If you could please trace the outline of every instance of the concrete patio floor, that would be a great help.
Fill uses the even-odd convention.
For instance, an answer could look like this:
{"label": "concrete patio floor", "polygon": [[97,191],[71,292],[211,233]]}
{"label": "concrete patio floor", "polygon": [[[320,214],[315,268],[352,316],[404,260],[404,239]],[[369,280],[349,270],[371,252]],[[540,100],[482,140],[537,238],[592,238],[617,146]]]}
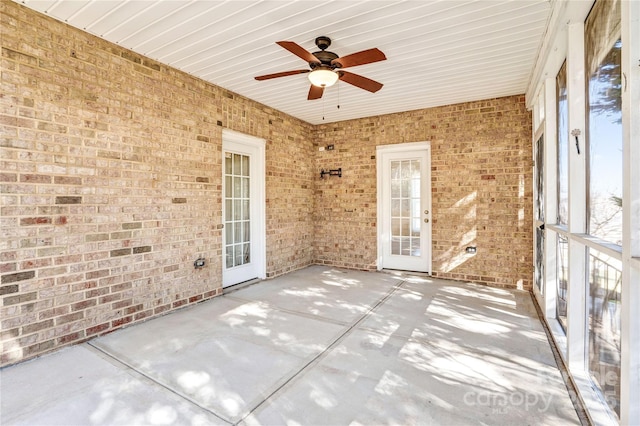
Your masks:
{"label": "concrete patio floor", "polygon": [[529,294],[418,276],[344,270],[314,266],[271,280],[248,286],[203,303],[0,371],[1,425],[50,425],[135,425],[150,424],[279,425],[478,424],[551,425],[580,423]]}

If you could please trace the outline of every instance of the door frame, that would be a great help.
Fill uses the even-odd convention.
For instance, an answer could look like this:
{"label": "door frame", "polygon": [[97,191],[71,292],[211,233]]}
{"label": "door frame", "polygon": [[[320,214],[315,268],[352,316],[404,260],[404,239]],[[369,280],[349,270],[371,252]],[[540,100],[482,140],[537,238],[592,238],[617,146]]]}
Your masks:
{"label": "door frame", "polygon": [[433,217],[432,204],[431,171],[431,154],[429,141],[421,141],[387,145],[380,145],[376,147],[377,185],[377,270],[383,270],[383,235],[385,231],[382,224],[383,210],[383,166],[383,154],[423,151],[427,151],[427,155],[428,163],[426,169],[426,175],[423,180],[428,182],[428,186],[429,194],[427,202],[427,207],[430,212],[430,220],[427,226],[427,242],[429,249],[429,254],[427,257],[427,274],[432,275],[432,261],[433,253],[432,230]]}
{"label": "door frame", "polygon": [[[255,166],[255,175],[251,174],[250,199],[255,201],[251,206],[252,219],[251,224],[252,260],[255,264],[258,279],[266,279],[266,188],[265,183],[266,179],[265,155],[266,143],[264,139],[259,138],[228,129],[222,129],[222,152],[221,159],[222,163],[221,174],[222,182],[221,201],[221,221],[224,226],[224,151],[231,151],[242,153],[250,153],[252,157],[252,173]],[[221,263],[222,287],[228,287],[235,284],[225,284],[225,232],[223,227],[221,238],[222,253],[220,259]]]}

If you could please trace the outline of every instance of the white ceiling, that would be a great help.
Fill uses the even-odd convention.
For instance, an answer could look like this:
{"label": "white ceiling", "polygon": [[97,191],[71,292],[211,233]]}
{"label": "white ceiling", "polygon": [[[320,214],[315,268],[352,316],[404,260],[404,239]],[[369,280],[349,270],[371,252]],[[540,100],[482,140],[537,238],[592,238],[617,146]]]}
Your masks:
{"label": "white ceiling", "polygon": [[[531,74],[551,9],[551,0],[510,0],[318,1],[117,0],[14,0],[31,8],[139,53],[313,124],[323,123],[524,93]],[[329,36],[333,42],[329,49],[341,56],[376,47],[386,53],[386,61],[349,68],[347,70],[384,83],[384,87],[374,94],[341,82],[326,90],[322,100],[307,101],[309,84],[306,73],[258,82],[252,77],[277,72],[308,68],[308,64],[274,43],[292,40],[311,52],[318,50],[313,41],[320,35]]]}

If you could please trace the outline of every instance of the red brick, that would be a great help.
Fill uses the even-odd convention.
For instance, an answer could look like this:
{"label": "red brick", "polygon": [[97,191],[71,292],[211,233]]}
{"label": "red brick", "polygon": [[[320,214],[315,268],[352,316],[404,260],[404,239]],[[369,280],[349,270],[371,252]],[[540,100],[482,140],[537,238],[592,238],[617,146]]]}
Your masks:
{"label": "red brick", "polygon": [[55,319],[56,325],[62,325],[71,322],[77,321],[84,318],[84,313],[82,312],[77,312],[69,314],[58,317]]}
{"label": "red brick", "polygon": [[185,305],[189,302],[188,301],[187,299],[184,299],[180,300],[173,302],[172,307],[173,308],[175,309]]}
{"label": "red brick", "polygon": [[132,322],[133,318],[132,316],[128,316],[115,320],[114,319],[111,323],[111,327],[113,328],[117,328]]}
{"label": "red brick", "polygon": [[139,321],[146,318],[153,316],[153,310],[147,310],[145,311],[139,312],[135,314],[134,319],[135,321]]}
{"label": "red brick", "polygon": [[53,181],[52,176],[47,175],[27,174],[24,174],[20,175],[20,182],[33,183],[45,184],[49,184]]}
{"label": "red brick", "polygon": [[0,174],[0,182],[17,182],[17,174],[13,173],[7,173],[3,172],[1,173]]}
{"label": "red brick", "polygon": [[29,324],[22,327],[22,333],[26,335],[27,334],[33,333],[39,331],[43,329],[50,328],[54,326],[54,322],[52,318],[47,320],[36,323]]}
{"label": "red brick", "polygon": [[79,331],[57,338],[57,343],[58,345],[62,345],[67,344],[73,342],[77,342],[81,341],[85,339],[85,336],[83,331]]}
{"label": "red brick", "polygon": [[87,337],[88,336],[99,334],[109,329],[110,327],[110,323],[104,323],[99,325],[87,328],[86,333]]}
{"label": "red brick", "polygon": [[20,219],[20,225],[23,226],[40,225],[49,224],[53,223],[51,217],[31,217],[29,218],[24,218]]}
{"label": "red brick", "polygon": [[89,290],[85,293],[85,297],[89,299],[89,298],[93,298],[105,295],[109,293],[109,288],[105,287],[101,288],[98,288]]}
{"label": "red brick", "polygon": [[133,302],[133,300],[131,299],[125,299],[127,300],[123,300],[112,303],[111,307],[115,310],[121,309],[130,306]]}
{"label": "red brick", "polygon": [[142,304],[138,304],[138,305],[127,307],[124,312],[126,316],[137,312],[142,310],[143,309],[143,305]]}
{"label": "red brick", "polygon": [[192,297],[191,297],[188,299],[189,303],[195,303],[202,300],[203,298],[203,296],[201,295],[197,295]]}
{"label": "red brick", "polygon": [[88,299],[90,300],[86,300],[72,304],[71,306],[71,310],[72,312],[79,311],[86,309],[90,307],[96,306],[98,300],[94,299]]}

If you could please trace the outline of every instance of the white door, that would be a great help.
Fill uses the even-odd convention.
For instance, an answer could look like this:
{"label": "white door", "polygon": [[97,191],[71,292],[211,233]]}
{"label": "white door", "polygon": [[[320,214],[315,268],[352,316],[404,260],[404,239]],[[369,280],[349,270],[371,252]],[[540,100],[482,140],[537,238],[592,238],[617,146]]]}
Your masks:
{"label": "white door", "polygon": [[431,193],[430,170],[430,146],[428,142],[417,142],[404,144],[380,146],[377,148],[378,184],[378,269],[391,269],[426,272],[431,273]]}
{"label": "white door", "polygon": [[223,136],[223,288],[253,279],[265,277],[265,235],[264,140],[225,130]]}

